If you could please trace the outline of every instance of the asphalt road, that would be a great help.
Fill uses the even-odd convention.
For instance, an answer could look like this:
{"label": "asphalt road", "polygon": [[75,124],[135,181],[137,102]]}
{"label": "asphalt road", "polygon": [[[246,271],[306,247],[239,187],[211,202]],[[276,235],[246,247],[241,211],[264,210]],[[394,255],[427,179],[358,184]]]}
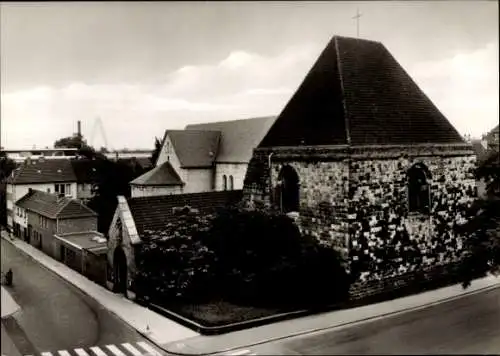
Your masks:
{"label": "asphalt road", "polygon": [[489,291],[482,292],[419,310],[398,315],[341,329],[334,329],[282,340],[250,349],[258,351],[258,354],[273,353],[280,349],[285,354],[317,355],[352,354],[500,354],[500,287]]}
{"label": "asphalt road", "polygon": [[[13,344],[20,355],[35,355],[46,351],[55,352],[59,350],[73,350],[77,348],[87,348],[101,345],[144,342],[145,340],[133,329],[74,287],[22,253],[9,243],[1,239],[1,269],[3,273],[12,268],[14,275],[14,286],[7,288],[13,298],[20,306],[21,310],[2,320],[2,354],[13,355]],[[4,335],[8,337],[4,343]]]}

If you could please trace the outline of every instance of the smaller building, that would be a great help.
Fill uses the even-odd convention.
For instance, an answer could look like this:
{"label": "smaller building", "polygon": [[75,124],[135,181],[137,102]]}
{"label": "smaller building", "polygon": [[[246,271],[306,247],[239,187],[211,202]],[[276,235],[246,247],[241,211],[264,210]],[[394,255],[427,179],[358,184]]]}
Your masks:
{"label": "smaller building", "polygon": [[26,213],[27,218],[25,231],[20,229],[20,236],[23,236],[27,242],[40,249],[48,255],[55,258],[59,253],[54,242],[54,235],[64,233],[88,231],[97,231],[97,214],[92,210],[78,200],[55,194],[32,189],[29,189],[28,193],[15,203],[15,209]]}
{"label": "smaller building", "polygon": [[74,270],[84,275],[93,281],[103,286],[106,286],[106,263],[107,241],[103,234],[95,231],[83,231],[85,232],[66,233],[54,235],[56,258]]}
{"label": "smaller building", "polygon": [[10,230],[15,230],[14,223],[16,212],[14,208],[14,203],[28,193],[29,189],[34,189],[51,193],[63,194],[68,197],[77,198],[77,179],[69,159],[51,160],[43,158],[36,160],[27,158],[23,164],[12,172],[11,176],[6,181],[7,224]]}
{"label": "smaller building", "polygon": [[107,255],[108,267],[107,284],[108,288],[133,298],[132,284],[136,270],[135,256],[136,248],[141,244],[145,231],[160,231],[170,222],[178,218],[175,214],[176,208],[191,207],[203,215],[214,211],[219,208],[228,207],[241,201],[242,193],[241,189],[232,191],[225,191],[155,196],[125,199],[122,195],[118,197],[118,205],[109,229],[108,250]]}

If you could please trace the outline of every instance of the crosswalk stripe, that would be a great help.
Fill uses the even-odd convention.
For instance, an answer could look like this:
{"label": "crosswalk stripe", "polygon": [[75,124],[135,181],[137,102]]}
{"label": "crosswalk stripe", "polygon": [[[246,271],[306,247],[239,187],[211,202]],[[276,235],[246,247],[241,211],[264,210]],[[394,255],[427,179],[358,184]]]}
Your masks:
{"label": "crosswalk stripe", "polygon": [[122,346],[128,351],[135,356],[142,356],[143,354],[137,349],[129,343],[123,343]]}
{"label": "crosswalk stripe", "polygon": [[119,356],[128,356],[126,355],[114,345],[106,345],[106,346],[114,355]]}
{"label": "crosswalk stripe", "polygon": [[145,350],[153,355],[160,356],[162,355],[156,350],[144,341],[139,341],[141,342],[137,342],[138,345]]}
{"label": "crosswalk stripe", "polygon": [[108,356],[103,350],[96,346],[92,347],[89,348],[98,356]]}
{"label": "crosswalk stripe", "polygon": [[59,350],[58,352],[60,356],[71,356],[71,355],[68,351],[64,350]]}
{"label": "crosswalk stripe", "polygon": [[86,351],[81,348],[78,348],[74,350],[77,354],[79,356],[90,356]]}

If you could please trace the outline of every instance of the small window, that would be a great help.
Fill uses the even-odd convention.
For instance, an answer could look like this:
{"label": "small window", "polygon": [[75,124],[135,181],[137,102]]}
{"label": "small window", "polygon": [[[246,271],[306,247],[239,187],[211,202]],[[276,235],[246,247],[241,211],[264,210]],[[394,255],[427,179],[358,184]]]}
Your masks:
{"label": "small window", "polygon": [[224,191],[227,190],[227,176],[225,175],[223,175],[223,189]]}
{"label": "small window", "polygon": [[66,184],[65,187],[65,195],[70,196],[71,196],[71,184]]}
{"label": "small window", "polygon": [[47,193],[51,193],[51,189],[49,188],[47,188]]}
{"label": "small window", "polygon": [[234,179],[232,175],[230,175],[229,178],[229,190],[233,190],[234,188]]}
{"label": "small window", "polygon": [[430,189],[428,180],[430,179],[430,173],[425,165],[421,164],[415,164],[408,172],[408,188],[409,210],[410,212],[414,212],[429,213],[430,205]]}

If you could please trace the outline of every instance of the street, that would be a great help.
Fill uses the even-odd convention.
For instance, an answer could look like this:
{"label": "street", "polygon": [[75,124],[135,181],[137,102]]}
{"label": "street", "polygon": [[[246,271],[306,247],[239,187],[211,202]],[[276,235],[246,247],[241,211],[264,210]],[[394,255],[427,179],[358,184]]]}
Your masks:
{"label": "street", "polygon": [[[337,354],[492,354],[500,354],[500,287],[489,291],[482,292],[412,312],[404,313],[400,315],[341,329],[324,331],[309,334],[291,339],[284,339],[262,347],[262,351],[266,350],[287,349],[292,352],[304,355]],[[251,350],[256,350],[261,354],[259,347]]]}
{"label": "street", "polygon": [[29,355],[35,355],[44,352],[51,352],[56,354],[58,350],[73,350],[77,348],[84,348],[99,347],[111,355],[117,353],[110,350],[116,350],[105,345],[119,345],[123,351],[122,343],[126,343],[125,350],[135,349],[145,353],[137,344],[142,345],[147,341],[133,329],[78,290],[19,251],[8,242],[1,238],[1,270],[3,274],[10,268],[14,271],[13,286],[5,288],[20,307],[18,311],[2,320],[2,353],[8,356]]}

